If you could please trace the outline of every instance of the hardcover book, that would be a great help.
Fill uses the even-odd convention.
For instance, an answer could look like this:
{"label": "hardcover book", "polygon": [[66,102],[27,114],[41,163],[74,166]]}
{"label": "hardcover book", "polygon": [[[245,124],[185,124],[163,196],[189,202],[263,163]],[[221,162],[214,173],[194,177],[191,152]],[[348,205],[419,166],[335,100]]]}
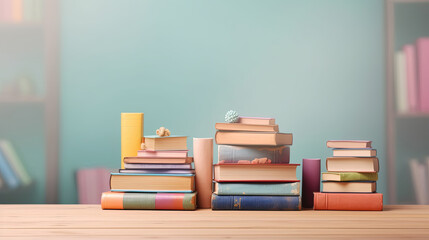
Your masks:
{"label": "hardcover book", "polygon": [[215,182],[214,193],[218,195],[279,195],[300,195],[300,182],[282,183],[241,183],[219,182]]}
{"label": "hardcover book", "polygon": [[161,163],[170,164],[181,164],[192,163],[193,159],[192,157],[180,158],[158,158],[140,157],[125,157],[124,159],[124,163],[136,163],[155,164],[163,164]]}
{"label": "hardcover book", "polygon": [[212,209],[215,210],[278,210],[301,210],[301,200],[300,196],[224,196],[213,194],[212,197]]}
{"label": "hardcover book", "polygon": [[383,211],[383,194],[379,193],[326,193],[314,192],[314,210],[333,210],[356,211]]}
{"label": "hardcover book", "polygon": [[405,56],[403,51],[398,51],[395,55],[395,91],[397,103],[397,109],[399,113],[405,113],[409,112],[408,109],[408,95],[407,91],[408,87],[407,88],[406,69],[406,65]]}
{"label": "hardcover book", "polygon": [[222,145],[220,144],[231,145],[258,145],[269,146],[288,145],[292,145],[293,137],[291,133],[281,133],[259,132],[245,132],[217,131],[215,137],[216,143]]}
{"label": "hardcover book", "polygon": [[328,181],[323,181],[322,184],[322,191],[325,192],[338,192],[357,193],[371,193],[376,192],[376,182],[348,182]]}
{"label": "hardcover book", "polygon": [[336,148],[338,149],[333,149],[333,156],[336,157],[374,157],[378,154],[377,153],[375,149],[368,148],[356,149],[346,149]]}
{"label": "hardcover book", "polygon": [[325,181],[377,181],[378,179],[378,173],[376,172],[366,172],[368,173],[362,172],[324,172],[326,173],[322,173],[322,180]]}
{"label": "hardcover book", "polygon": [[139,150],[137,154],[138,157],[155,158],[186,158],[188,154],[188,150],[171,151],[165,150],[157,151],[143,150]]}
{"label": "hardcover book", "polygon": [[332,172],[379,172],[379,163],[378,158],[373,157],[369,158],[365,157],[330,157],[326,159],[326,167],[327,171]]}
{"label": "hardcover book", "polygon": [[287,146],[240,146],[222,145],[218,145],[218,155],[219,163],[237,163],[240,161],[249,161],[249,163],[256,159],[265,158],[270,160],[273,164],[282,163],[289,163],[290,157],[290,148]]}
{"label": "hardcover book", "polygon": [[196,210],[196,193],[149,193],[107,192],[103,192],[101,199],[101,205],[102,209],[117,209],[140,210]]}
{"label": "hardcover book", "polygon": [[417,80],[418,78],[419,86],[420,108],[422,112],[429,112],[429,55],[429,38],[419,38],[417,41],[417,62],[418,66],[417,67],[418,75]]}
{"label": "hardcover book", "polygon": [[238,122],[244,124],[264,125],[275,125],[275,120],[274,118],[270,118],[254,117],[239,117],[239,118]]}
{"label": "hardcover book", "polygon": [[161,150],[187,150],[187,137],[185,136],[177,136],[171,135],[173,136],[160,137],[157,135],[152,135],[150,136],[145,136],[145,145],[147,150],[156,150],[154,151]]}
{"label": "hardcover book", "polygon": [[191,192],[195,191],[195,174],[145,174],[123,173],[111,173],[110,184],[111,191],[128,192]]}
{"label": "hardcover book", "polygon": [[195,170],[191,169],[184,170],[180,169],[120,169],[119,172],[122,173],[132,173],[151,174],[195,174]]}
{"label": "hardcover book", "polygon": [[225,131],[245,131],[264,132],[277,132],[280,130],[279,129],[278,125],[262,125],[252,124],[232,123],[216,123],[214,127],[218,130]]}
{"label": "hardcover book", "polygon": [[192,169],[192,165],[190,163],[186,164],[161,164],[143,163],[124,163],[125,169],[156,169],[160,170],[167,169]]}
{"label": "hardcover book", "polygon": [[215,181],[220,182],[298,182],[296,173],[296,169],[300,164],[217,164],[213,167],[215,172],[214,177]]}
{"label": "hardcover book", "polygon": [[329,140],[331,141],[327,141],[327,147],[330,148],[371,148],[372,142],[373,141],[359,140]]}

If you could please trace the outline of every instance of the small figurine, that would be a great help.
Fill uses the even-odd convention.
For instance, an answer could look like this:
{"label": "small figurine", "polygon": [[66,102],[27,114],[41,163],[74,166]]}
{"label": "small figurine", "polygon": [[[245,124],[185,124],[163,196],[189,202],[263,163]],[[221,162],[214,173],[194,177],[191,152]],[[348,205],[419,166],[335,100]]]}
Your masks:
{"label": "small figurine", "polygon": [[239,116],[237,112],[233,110],[229,110],[226,114],[225,117],[225,121],[229,123],[234,123],[238,122],[239,118]]}
{"label": "small figurine", "polygon": [[170,133],[169,129],[167,129],[164,127],[160,127],[160,128],[156,130],[156,134],[161,137],[168,136],[170,136],[171,133]]}

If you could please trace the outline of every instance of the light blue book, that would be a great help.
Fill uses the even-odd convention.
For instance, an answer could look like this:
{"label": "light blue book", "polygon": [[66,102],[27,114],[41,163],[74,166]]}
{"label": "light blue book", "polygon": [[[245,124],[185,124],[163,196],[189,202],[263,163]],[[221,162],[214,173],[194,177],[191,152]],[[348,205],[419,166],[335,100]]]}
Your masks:
{"label": "light blue book", "polygon": [[224,182],[222,183],[216,182],[214,188],[214,193],[218,195],[280,195],[284,196],[287,195],[300,195],[300,182],[276,183],[230,183]]}
{"label": "light blue book", "polygon": [[12,189],[17,188],[20,184],[18,177],[15,174],[13,170],[9,164],[2,151],[0,149],[0,174],[7,187]]}

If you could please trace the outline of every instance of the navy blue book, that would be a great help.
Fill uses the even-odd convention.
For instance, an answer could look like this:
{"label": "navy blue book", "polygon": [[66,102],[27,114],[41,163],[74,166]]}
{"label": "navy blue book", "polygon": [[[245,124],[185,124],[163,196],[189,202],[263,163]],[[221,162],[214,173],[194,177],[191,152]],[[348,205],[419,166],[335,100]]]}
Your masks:
{"label": "navy blue book", "polygon": [[212,209],[215,210],[284,210],[301,210],[301,200],[300,196],[234,196],[220,195],[212,194]]}

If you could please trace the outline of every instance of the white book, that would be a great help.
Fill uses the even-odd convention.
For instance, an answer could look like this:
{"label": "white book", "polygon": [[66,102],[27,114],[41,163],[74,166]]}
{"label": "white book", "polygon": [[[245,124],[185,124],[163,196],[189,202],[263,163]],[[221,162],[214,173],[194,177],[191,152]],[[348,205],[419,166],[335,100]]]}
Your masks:
{"label": "white book", "polygon": [[417,159],[411,159],[409,163],[410,163],[411,174],[412,176],[414,186],[414,190],[417,204],[423,205],[427,203],[427,198],[428,194],[427,193],[427,189],[426,172],[426,168],[423,164],[419,163]]}
{"label": "white book", "polygon": [[406,67],[406,63],[405,56],[403,51],[398,51],[395,55],[395,84],[396,104],[398,113],[404,113],[408,112],[408,101],[407,88]]}

